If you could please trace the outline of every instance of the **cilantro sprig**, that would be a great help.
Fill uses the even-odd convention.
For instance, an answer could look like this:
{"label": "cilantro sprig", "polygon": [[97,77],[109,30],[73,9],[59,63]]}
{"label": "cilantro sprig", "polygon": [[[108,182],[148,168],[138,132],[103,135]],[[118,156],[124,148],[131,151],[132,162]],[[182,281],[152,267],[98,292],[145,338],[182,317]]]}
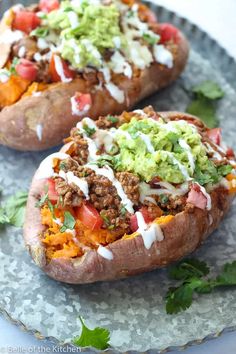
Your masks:
{"label": "cilantro sprig", "polygon": [[82,326],[82,330],[80,336],[75,337],[72,341],[72,342],[75,346],[82,347],[88,347],[90,346],[100,350],[104,350],[108,348],[110,339],[110,334],[109,330],[101,327],[97,327],[94,329],[90,329],[86,326],[82,317],[79,317]]}
{"label": "cilantro sprig", "polygon": [[214,278],[206,277],[209,273],[209,268],[207,264],[196,259],[187,259],[182,261],[178,264],[170,268],[169,275],[171,278],[182,282],[176,287],[171,287],[166,294],[166,312],[169,314],[176,314],[189,308],[193,301],[193,297],[195,293],[200,294],[211,293],[215,288],[229,286],[236,286],[236,261],[224,265],[222,270],[218,276]]}
{"label": "cilantro sprig", "polygon": [[219,121],[216,114],[216,101],[220,99],[225,95],[223,91],[218,84],[212,81],[205,81],[200,84],[193,87],[192,91],[194,94],[194,98],[192,102],[188,106],[186,111],[191,114],[195,115],[202,119],[202,120],[209,128],[213,128],[218,126]]}
{"label": "cilantro sprig", "polygon": [[72,230],[74,229],[76,222],[75,218],[73,216],[69,211],[65,211],[64,217],[64,221],[62,227],[60,228],[60,232],[65,232],[67,229]]}
{"label": "cilantro sprig", "polygon": [[8,224],[12,225],[16,227],[22,227],[24,222],[25,212],[26,202],[27,204],[28,193],[23,191],[19,191],[21,192],[18,192],[14,195],[8,198],[4,205],[0,208],[0,226],[3,226]]}

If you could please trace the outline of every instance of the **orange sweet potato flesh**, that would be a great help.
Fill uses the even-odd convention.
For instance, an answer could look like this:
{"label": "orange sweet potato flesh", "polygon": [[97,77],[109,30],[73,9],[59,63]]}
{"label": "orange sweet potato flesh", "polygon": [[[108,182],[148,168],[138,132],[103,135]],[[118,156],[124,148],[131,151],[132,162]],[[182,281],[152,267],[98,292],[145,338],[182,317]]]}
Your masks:
{"label": "orange sweet potato flesh", "polygon": [[24,79],[18,76],[12,75],[7,82],[3,83],[0,83],[0,108],[2,108],[6,106],[9,106],[13,104],[19,100],[30,84],[30,81]]}

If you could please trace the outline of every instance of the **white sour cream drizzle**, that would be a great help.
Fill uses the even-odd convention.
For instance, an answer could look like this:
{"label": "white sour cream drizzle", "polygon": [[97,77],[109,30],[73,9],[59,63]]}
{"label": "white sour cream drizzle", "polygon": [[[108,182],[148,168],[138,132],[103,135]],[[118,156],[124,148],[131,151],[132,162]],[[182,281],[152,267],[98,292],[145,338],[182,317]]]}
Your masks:
{"label": "white sour cream drizzle", "polygon": [[160,226],[158,224],[154,223],[150,224],[152,225],[147,225],[145,221],[141,212],[136,212],[135,214],[137,218],[138,229],[137,232],[142,236],[145,248],[148,249],[150,249],[152,245],[156,240],[159,241],[163,241],[164,237],[163,233]]}
{"label": "white sour cream drizzle", "polygon": [[97,155],[98,149],[95,142],[95,141],[87,136],[85,131],[83,127],[83,123],[85,123],[90,129],[94,129],[97,130],[97,127],[95,123],[90,118],[86,117],[81,122],[77,123],[77,125],[76,127],[82,131],[83,137],[87,142],[88,146],[88,151],[89,155],[88,156],[88,162],[95,161],[100,157]]}
{"label": "white sour cream drizzle", "polygon": [[117,86],[111,82],[110,82],[104,85],[110,94],[118,103],[122,104],[125,100],[125,95],[123,90],[122,90]]}
{"label": "white sour cream drizzle", "polygon": [[100,168],[94,164],[90,164],[92,163],[85,165],[87,167],[93,170],[97,175],[101,175],[109,179],[112,183],[115,188],[116,188],[118,196],[120,197],[122,203],[128,212],[132,213],[133,215],[134,211],[133,206],[133,202],[128,198],[124,191],[122,186],[120,182],[115,178],[113,170],[108,166],[103,167],[105,168]]}
{"label": "white sour cream drizzle", "polygon": [[157,62],[168,67],[169,69],[173,68],[173,56],[171,52],[162,45],[154,45],[153,50],[154,52],[154,56]]}
{"label": "white sour cream drizzle", "polygon": [[18,30],[14,31],[13,31],[10,29],[6,29],[1,35],[0,39],[0,43],[8,44],[12,44],[16,42],[17,42],[24,37],[24,33],[23,32]]}
{"label": "white sour cream drizzle", "polygon": [[195,158],[192,153],[191,150],[190,146],[187,143],[184,139],[179,139],[179,144],[185,151],[186,149],[186,151],[188,158],[192,174],[194,172],[195,168]]}
{"label": "white sour cream drizzle", "polygon": [[99,246],[97,250],[97,253],[102,257],[108,260],[113,260],[113,253],[107,248],[100,245]]}
{"label": "white sour cream drizzle", "polygon": [[0,69],[0,83],[6,83],[10,78],[10,72],[8,70],[4,69]]}
{"label": "white sour cream drizzle", "polygon": [[66,78],[63,67],[62,62],[60,57],[56,55],[54,55],[55,67],[56,71],[60,78],[63,83],[68,83],[72,81],[72,79],[70,78]]}
{"label": "white sour cream drizzle", "polygon": [[68,159],[66,158],[71,157],[67,154],[59,152],[58,152],[50,155],[43,160],[40,165],[36,176],[36,179],[44,179],[54,176],[53,161],[55,158],[61,160]]}
{"label": "white sour cream drizzle", "polygon": [[173,163],[178,166],[179,169],[182,174],[186,180],[190,180],[192,179],[189,175],[187,170],[185,166],[179,162],[179,160],[175,158],[175,157],[172,152],[165,151],[166,155],[169,156]]}
{"label": "white sour cream drizzle", "polygon": [[198,183],[196,181],[195,184],[197,184],[199,187],[202,193],[206,198],[207,202],[206,208],[207,210],[211,210],[212,204],[210,195],[207,193],[205,188]]}
{"label": "white sour cream drizzle", "polygon": [[155,150],[152,144],[149,136],[141,132],[139,132],[138,135],[144,142],[149,153],[155,153]]}
{"label": "white sour cream drizzle", "polygon": [[73,183],[74,184],[80,189],[86,198],[88,201],[89,199],[89,191],[88,184],[85,178],[80,178],[74,175],[74,173],[70,171],[66,173],[64,171],[60,170],[59,172],[59,176],[65,180],[69,185]]}
{"label": "white sour cream drizzle", "polygon": [[145,200],[153,202],[155,205],[156,203],[155,199],[151,197],[152,199],[150,200],[150,196],[154,196],[155,195],[159,196],[163,194],[166,194],[174,196],[180,196],[185,195],[188,191],[189,189],[188,182],[184,182],[179,188],[175,188],[173,185],[168,182],[158,182],[154,184],[161,186],[162,188],[155,189],[157,188],[151,188],[149,184],[144,182],[141,182],[139,187],[140,193],[140,201],[142,204]]}
{"label": "white sour cream drizzle", "polygon": [[212,157],[218,160],[222,160],[223,158],[219,153],[219,152],[213,149],[209,143],[205,142],[205,144],[207,152],[212,153],[213,155]]}
{"label": "white sour cream drizzle", "polygon": [[37,124],[36,127],[36,133],[39,141],[42,141],[43,128],[42,124]]}

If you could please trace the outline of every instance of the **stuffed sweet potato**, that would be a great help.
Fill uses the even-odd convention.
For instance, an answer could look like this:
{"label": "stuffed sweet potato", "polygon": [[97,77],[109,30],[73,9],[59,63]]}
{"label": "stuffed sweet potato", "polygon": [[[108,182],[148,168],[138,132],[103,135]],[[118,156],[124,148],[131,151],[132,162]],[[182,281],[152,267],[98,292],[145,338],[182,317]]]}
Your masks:
{"label": "stuffed sweet potato", "polygon": [[85,118],[72,129],[70,137],[65,140],[65,144],[61,151],[48,156],[41,164],[34,177],[29,195],[24,232],[25,244],[36,264],[52,278],[69,283],[84,283],[122,278],[168,265],[195,250],[218,225],[229,208],[236,191],[235,158],[233,151],[222,144],[220,129],[209,129],[195,117],[179,112],[156,113],[150,106],[142,110],[102,117],[95,121]]}
{"label": "stuffed sweet potato", "polygon": [[169,84],[177,78],[185,67],[188,55],[188,45],[185,37],[178,29],[168,24],[160,24],[150,10],[144,5],[133,0],[90,1],[61,1],[47,1],[41,0],[39,4],[26,8],[18,5],[10,9],[4,16],[0,26],[0,143],[19,150],[41,150],[60,144],[79,120],[87,115],[96,120],[100,115],[119,114],[125,109],[129,109],[142,99]]}

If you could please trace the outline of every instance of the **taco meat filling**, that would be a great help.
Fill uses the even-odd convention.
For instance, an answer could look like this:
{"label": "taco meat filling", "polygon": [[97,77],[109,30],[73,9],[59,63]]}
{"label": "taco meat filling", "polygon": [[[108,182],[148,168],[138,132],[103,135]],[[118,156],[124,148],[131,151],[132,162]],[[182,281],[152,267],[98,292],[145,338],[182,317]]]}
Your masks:
{"label": "taco meat filling", "polygon": [[211,193],[216,187],[221,189],[221,193],[236,193],[235,157],[233,151],[222,143],[220,128],[208,129],[198,120],[166,119],[155,113],[151,107],[117,116],[100,117],[96,122],[86,117],[72,129],[70,137],[66,139],[66,153],[59,152],[51,155],[42,162],[37,175],[37,179],[45,179],[45,188],[37,205],[41,210],[41,217],[45,230],[41,236],[48,259],[61,257],[70,258],[80,257],[90,248],[96,250],[106,258],[112,257],[104,247],[122,238],[142,236],[145,247],[150,248],[155,239],[160,241],[164,238],[159,224],[168,222],[178,213],[195,207],[211,212]]}

